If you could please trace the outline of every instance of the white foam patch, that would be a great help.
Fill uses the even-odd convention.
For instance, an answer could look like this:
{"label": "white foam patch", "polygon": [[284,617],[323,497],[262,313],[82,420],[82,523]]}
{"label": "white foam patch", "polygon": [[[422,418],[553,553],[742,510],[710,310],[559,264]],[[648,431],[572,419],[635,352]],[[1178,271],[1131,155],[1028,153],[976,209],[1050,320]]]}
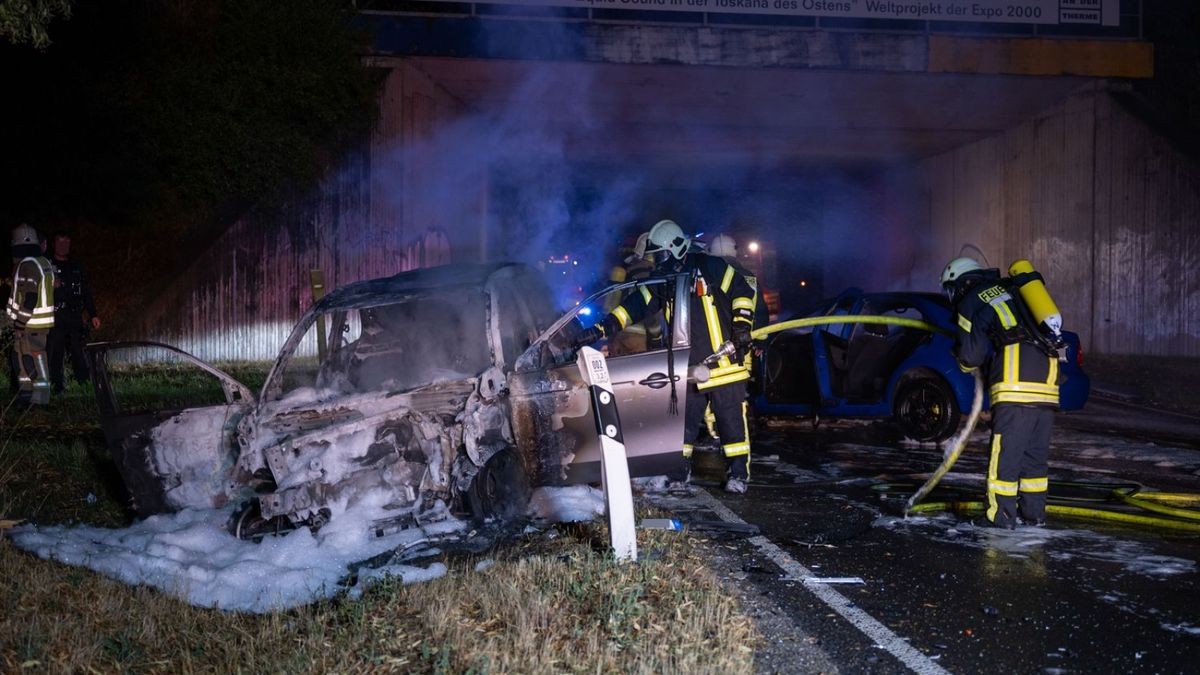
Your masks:
{"label": "white foam patch", "polygon": [[[260,613],[296,607],[338,594],[352,564],[429,538],[463,530],[464,524],[451,518],[383,537],[371,536],[371,522],[380,516],[385,495],[369,496],[353,508],[336,510],[332,519],[315,536],[305,527],[282,535],[264,537],[260,543],[239,540],[226,531],[231,509],[185,510],[174,514],[153,516],[121,530],[90,527],[26,526],[13,529],[9,535],[16,546],[42,558],[87,568],[129,585],[148,585],[197,606]],[[369,580],[388,572],[409,582],[440,576],[446,571],[436,565],[429,568],[384,568],[383,572],[359,571]]]}
{"label": "white foam patch", "polygon": [[1040,552],[1055,560],[1105,562],[1119,566],[1128,572],[1154,578],[1163,578],[1196,572],[1196,561],[1158,554],[1146,543],[1121,539],[1091,530],[1023,527],[1013,530],[980,528],[946,513],[931,517],[911,516],[907,518],[881,516],[874,521],[875,526],[898,530],[912,529],[939,541],[999,551],[1018,557],[1027,557],[1034,552]]}
{"label": "white foam patch", "polygon": [[564,487],[544,487],[534,490],[530,504],[530,514],[538,518],[552,522],[572,522],[587,521],[605,513],[605,502],[603,492],[593,487],[584,484]]}
{"label": "white foam patch", "polygon": [[1159,445],[1155,443],[1127,440],[1121,440],[1091,435],[1079,434],[1077,439],[1066,442],[1054,443],[1055,447],[1068,449],[1073,458],[1092,460],[1116,460],[1146,463],[1162,468],[1188,468],[1200,465],[1200,450]]}
{"label": "white foam patch", "polygon": [[407,585],[408,584],[429,581],[444,576],[448,570],[445,564],[438,562],[423,568],[415,566],[400,564],[387,565],[377,568],[364,568],[360,570],[358,577],[358,583],[347,592],[347,596],[353,599],[359,599],[367,588],[387,579],[396,579]]}
{"label": "white foam patch", "polygon": [[645,493],[659,493],[666,492],[670,484],[669,478],[663,474],[658,476],[638,477],[631,480],[632,485],[635,491]]}

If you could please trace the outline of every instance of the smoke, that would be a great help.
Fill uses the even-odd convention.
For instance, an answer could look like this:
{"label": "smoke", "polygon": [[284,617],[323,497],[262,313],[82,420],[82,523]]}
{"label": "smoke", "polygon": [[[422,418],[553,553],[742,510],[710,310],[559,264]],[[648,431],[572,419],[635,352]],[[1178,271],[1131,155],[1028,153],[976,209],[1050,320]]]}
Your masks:
{"label": "smoke", "polygon": [[[818,159],[830,146],[822,130],[791,126],[784,118],[801,106],[826,110],[816,118],[835,116],[840,102],[824,91],[780,92],[780,107],[743,105],[741,99],[763,100],[763,78],[750,85],[727,77],[722,88],[705,87],[704,77],[675,65],[697,85],[663,89],[669,67],[541,61],[535,55],[566,52],[579,38],[565,26],[543,26],[529,54],[513,54],[513,61],[471,63],[416,59],[404,63],[402,132],[394,135],[390,173],[375,173],[379,197],[394,200],[404,238],[412,239],[433,228],[447,232],[457,260],[516,260],[547,267],[568,259],[568,267],[552,267],[570,294],[597,289],[620,258],[617,248],[664,217],[677,221],[687,233],[709,237],[722,232],[760,241],[768,251],[761,263],[766,284],[797,290],[803,280],[807,294],[834,293],[851,284],[881,288],[909,283],[922,234],[905,239],[914,222],[925,222],[920,193],[879,163],[836,164]],[[814,157],[797,160],[811,144]],[[880,254],[897,254],[882,265]]]}

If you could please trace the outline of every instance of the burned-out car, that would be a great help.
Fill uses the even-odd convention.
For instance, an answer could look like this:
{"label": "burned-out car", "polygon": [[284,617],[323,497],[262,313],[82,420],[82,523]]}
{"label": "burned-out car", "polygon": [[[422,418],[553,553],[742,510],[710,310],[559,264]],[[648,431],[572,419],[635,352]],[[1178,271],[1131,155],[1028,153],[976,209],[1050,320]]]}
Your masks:
{"label": "burned-out car", "polygon": [[[681,415],[688,344],[686,280],[669,278],[627,283],[597,294],[557,319],[551,294],[537,270],[516,263],[429,268],[347,285],[313,304],[286,340],[257,397],[228,374],[168,345],[145,342],[96,343],[88,347],[106,440],[139,515],[238,504],[231,528],[242,537],[301,526],[317,528],[336,512],[369,497],[382,506],[371,527],[380,534],[457,513],[481,518],[524,511],[530,487],[599,481],[600,446],[585,384],[576,364],[577,336],[603,308],[633,291],[669,295],[681,314],[669,325],[657,316],[663,339],[612,349],[608,365],[618,403],[632,476],[683,473]],[[160,364],[176,361],[167,374],[189,368],[209,383],[208,398],[197,401],[150,395],[130,380],[140,363]]]}

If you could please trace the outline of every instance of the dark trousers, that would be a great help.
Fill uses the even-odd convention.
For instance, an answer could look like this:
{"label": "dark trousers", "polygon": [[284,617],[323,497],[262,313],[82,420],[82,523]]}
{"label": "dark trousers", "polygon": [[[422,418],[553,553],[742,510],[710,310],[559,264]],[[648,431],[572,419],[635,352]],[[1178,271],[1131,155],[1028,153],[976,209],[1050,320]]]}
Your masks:
{"label": "dark trousers", "polygon": [[18,391],[18,387],[20,368],[16,347],[16,338],[15,333],[11,331],[6,331],[1,339],[4,341],[4,357],[8,364],[9,384],[9,396],[15,395]]}
{"label": "dark trousers", "polygon": [[741,381],[699,391],[694,383],[690,383],[685,406],[684,455],[690,457],[693,445],[699,435],[700,425],[704,423],[705,408],[710,405],[716,420],[716,427],[728,465],[729,476],[744,479],[748,478],[750,451],[746,414],[747,382]]}
{"label": "dark trousers", "polygon": [[48,341],[49,379],[55,392],[61,392],[64,386],[64,357],[69,349],[71,364],[75,379],[80,383],[89,381],[89,370],[84,351],[84,328],[82,322],[61,321],[56,316],[55,325],[50,331]]}
{"label": "dark trousers", "polygon": [[1048,454],[1052,431],[1054,410],[1048,407],[1002,404],[993,409],[991,452],[987,478],[988,519],[999,526],[1010,527],[1015,525],[1019,516],[1027,520],[1044,520],[1048,479]]}

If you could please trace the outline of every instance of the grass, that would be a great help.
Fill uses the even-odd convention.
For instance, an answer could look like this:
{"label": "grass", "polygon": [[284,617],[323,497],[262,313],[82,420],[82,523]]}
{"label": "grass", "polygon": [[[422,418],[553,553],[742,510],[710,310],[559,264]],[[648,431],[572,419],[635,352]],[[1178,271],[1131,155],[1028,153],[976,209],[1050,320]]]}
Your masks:
{"label": "grass", "polygon": [[[604,552],[607,533],[600,523],[561,527],[504,544],[490,555],[493,565],[476,572],[477,558],[446,556],[449,573],[436,581],[408,586],[389,580],[367,590],[361,599],[341,598],[270,615],[247,615],[194,607],[151,589],[127,586],[83,569],[40,560],[0,540],[0,672],[533,672],[751,672],[756,636],[753,625],[705,564],[705,541],[678,532],[639,532],[641,559],[637,564],[617,564]],[[0,450],[0,529],[4,520],[120,526],[130,521],[108,457],[87,389],[71,388],[47,410],[33,409],[17,425],[10,412],[3,429],[7,441]],[[140,373],[147,391],[179,383],[172,374]]]}

